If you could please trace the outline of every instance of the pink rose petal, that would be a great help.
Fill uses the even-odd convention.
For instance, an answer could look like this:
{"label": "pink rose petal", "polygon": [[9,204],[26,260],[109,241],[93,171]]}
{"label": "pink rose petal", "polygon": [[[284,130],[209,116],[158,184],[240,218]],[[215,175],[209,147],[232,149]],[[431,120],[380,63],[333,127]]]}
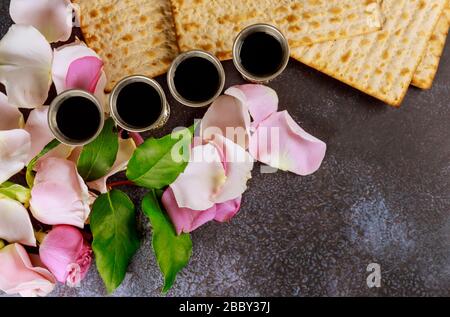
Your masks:
{"label": "pink rose petal", "polygon": [[7,33],[0,41],[0,82],[5,85],[9,103],[20,108],[33,108],[43,105],[47,99],[49,90],[52,82],[50,75],[53,55],[50,45],[42,34],[32,26],[15,24],[11,26]]}
{"label": "pink rose petal", "polygon": [[214,219],[214,220],[218,222],[227,222],[231,220],[239,211],[241,206],[241,202],[242,198],[240,197],[235,199],[219,204],[216,205],[216,215]]}
{"label": "pink rose petal", "polygon": [[247,84],[248,85],[235,86],[228,89],[225,93],[236,98],[242,102],[248,110],[254,121],[252,125],[256,127],[261,122],[269,117],[269,116],[278,111],[278,105],[279,101],[277,93],[269,87],[263,85]]}
{"label": "pink rose petal", "polygon": [[41,267],[35,267],[33,266],[27,253],[21,245],[17,244],[11,244],[0,250],[0,289],[8,294],[19,294],[22,296],[27,297],[46,296],[54,289],[56,281],[51,273],[47,270]]}
{"label": "pink rose petal", "polygon": [[172,190],[169,187],[164,193],[162,197],[162,203],[166,210],[175,228],[178,235],[182,233],[189,233],[194,231],[203,225],[213,220],[220,222],[226,222],[236,215],[240,208],[241,202],[241,197],[224,203],[214,205],[210,208],[202,211],[194,210],[187,208],[179,208]]}
{"label": "pink rose petal", "polygon": [[245,148],[249,147],[248,146],[250,123],[250,116],[247,107],[240,102],[236,98],[224,95],[217,98],[207,111],[201,122],[202,134],[203,140],[207,141],[211,139],[216,133],[226,137]]}
{"label": "pink rose petal", "polygon": [[102,60],[94,56],[88,56],[77,59],[70,64],[67,74],[65,84],[66,89],[82,89],[87,91],[91,93],[95,92],[98,82],[102,74],[103,66]]}
{"label": "pink rose petal", "polygon": [[36,219],[43,223],[51,225],[67,224],[82,228],[90,213],[89,198],[88,189],[79,175],[76,166],[72,161],[51,157],[38,162],[36,168],[37,174],[36,174],[34,186],[31,193],[30,208],[33,215]]}
{"label": "pink rose petal", "polygon": [[170,185],[179,207],[196,210],[206,210],[210,208],[215,204],[211,199],[219,191],[226,179],[221,157],[215,146],[211,144],[195,146],[192,150],[192,157],[185,170],[177,179],[174,183]]}
{"label": "pink rose petal", "polygon": [[219,191],[214,194],[211,199],[215,203],[221,203],[226,202],[242,195],[247,189],[247,183],[251,176],[251,172],[254,165],[254,161],[250,154],[241,147],[236,144],[229,139],[224,137],[221,135],[215,135],[211,143],[217,147],[221,155],[221,159],[225,169],[226,179]]}
{"label": "pink rose petal", "polygon": [[11,0],[10,5],[10,14],[13,21],[17,24],[32,25],[42,33],[46,37],[49,42],[67,41],[70,37],[72,32],[72,13],[73,7],[70,0]]}
{"label": "pink rose petal", "polygon": [[29,133],[22,129],[18,129],[14,130],[0,131],[0,184],[3,183],[20,171],[25,167],[31,148],[31,139]]}
{"label": "pink rose petal", "polygon": [[31,138],[31,150],[28,157],[28,162],[32,160],[36,156],[40,153],[45,146],[55,138],[48,127],[48,122],[47,118],[48,112],[48,107],[38,107],[31,112],[28,118],[24,129],[30,134]]}
{"label": "pink rose petal", "polygon": [[24,123],[23,116],[17,107],[13,106],[8,103],[8,99],[6,95],[0,92],[0,114],[1,112],[0,121],[0,130],[9,130],[22,128]]}
{"label": "pink rose petal", "polygon": [[[48,126],[48,122],[47,118],[48,112],[48,106],[41,106],[31,111],[28,118],[24,128],[31,136],[31,150],[27,162],[28,163],[42,151],[46,145],[50,143],[54,138]],[[66,158],[69,156],[72,150],[72,147],[62,144],[60,144],[54,149],[49,152],[40,159],[41,160],[45,159],[49,157]]]}
{"label": "pink rose petal", "polygon": [[[76,41],[77,42],[62,46],[54,50],[54,55],[52,67],[52,76],[57,92],[60,93],[70,88],[87,89],[94,94],[103,106],[105,112],[109,112],[109,108],[106,101],[106,96],[104,90],[107,83],[107,79],[103,69],[99,71],[100,57],[91,49],[82,42]],[[70,72],[70,80],[67,79]],[[88,68],[93,65],[92,69]],[[70,86],[66,87],[68,83]]]}
{"label": "pink rose petal", "polygon": [[213,220],[216,215],[216,206],[214,205],[210,208],[202,211],[194,210],[187,208],[180,208],[178,205],[172,190],[170,187],[164,193],[162,197],[162,202],[169,216],[170,217],[178,235],[182,233],[189,233],[197,229],[197,228],[210,221]]}
{"label": "pink rose petal", "polygon": [[14,200],[7,198],[2,198],[0,194],[0,238],[14,244],[15,242],[30,246],[36,246],[36,241],[32,224],[28,212],[22,204]]}
{"label": "pink rose petal", "polygon": [[326,144],[320,140],[312,136],[303,130],[292,118],[286,111],[273,114],[267,119],[261,122],[254,135],[251,137],[249,150],[252,156],[259,161],[284,171],[290,171],[299,175],[305,176],[313,173],[319,169],[325,156],[326,150]]}

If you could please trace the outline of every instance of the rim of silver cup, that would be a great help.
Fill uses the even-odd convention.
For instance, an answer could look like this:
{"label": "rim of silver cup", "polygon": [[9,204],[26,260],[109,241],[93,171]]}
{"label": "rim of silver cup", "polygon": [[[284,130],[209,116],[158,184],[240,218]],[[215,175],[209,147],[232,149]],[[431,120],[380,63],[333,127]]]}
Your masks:
{"label": "rim of silver cup", "polygon": [[[201,50],[192,50],[187,52],[180,54],[172,63],[167,74],[167,81],[169,89],[172,95],[177,101],[186,106],[195,108],[204,107],[209,105],[216,99],[220,96],[225,86],[225,82],[226,76],[224,69],[221,63],[218,58],[211,54],[205,51]],[[179,94],[175,86],[174,80],[176,71],[178,66],[185,60],[192,57],[200,57],[204,58],[208,60],[214,64],[219,73],[220,83],[217,91],[215,95],[211,98],[203,102],[194,102],[186,99]]]}
{"label": "rim of silver cup", "polygon": [[[132,132],[144,132],[161,128],[166,124],[170,116],[170,107],[167,101],[166,95],[163,89],[157,81],[146,76],[140,75],[133,75],[124,78],[116,84],[112,91],[110,95],[109,101],[110,107],[110,112],[111,116],[119,126],[127,131]],[[155,122],[148,126],[143,128],[138,128],[128,124],[122,120],[118,112],[117,105],[117,100],[119,95],[123,88],[130,84],[135,82],[139,82],[146,83],[157,91],[160,96],[162,103],[162,109],[161,113],[159,117]]]}
{"label": "rim of silver cup", "polygon": [[[104,125],[105,116],[102,105],[95,96],[83,90],[75,89],[64,91],[64,92],[56,96],[52,102],[49,107],[48,116],[48,124],[51,131],[57,140],[64,144],[72,146],[82,146],[88,144],[94,140],[98,137],[102,130]],[[97,108],[99,112],[100,116],[100,123],[98,128],[96,132],[93,136],[88,139],[81,141],[77,141],[69,138],[62,133],[58,126],[57,119],[57,115],[59,108],[63,103],[66,100],[75,97],[82,97],[90,100]]]}
{"label": "rim of silver cup", "polygon": [[[283,73],[287,66],[289,62],[290,54],[290,49],[289,44],[286,38],[280,30],[274,26],[269,24],[260,23],[258,24],[254,24],[247,27],[240,32],[235,39],[233,46],[233,62],[235,66],[244,78],[249,81],[255,83],[266,83],[274,79]],[[257,76],[247,71],[243,66],[241,62],[240,53],[244,40],[251,34],[255,33],[258,32],[263,32],[267,33],[277,39],[281,43],[283,51],[283,60],[281,64],[280,69],[275,73],[268,76],[262,76],[264,77]]]}

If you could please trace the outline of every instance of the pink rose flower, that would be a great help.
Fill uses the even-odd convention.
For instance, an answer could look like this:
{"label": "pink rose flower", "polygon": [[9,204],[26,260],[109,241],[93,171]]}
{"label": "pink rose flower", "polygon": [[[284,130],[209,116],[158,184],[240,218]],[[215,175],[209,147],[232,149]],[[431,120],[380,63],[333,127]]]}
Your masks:
{"label": "pink rose flower", "polygon": [[41,243],[39,251],[41,260],[54,275],[59,282],[67,284],[70,287],[77,287],[85,277],[90,267],[92,260],[92,250],[90,246],[84,238],[81,232],[75,227],[64,225],[56,226],[49,232]]}
{"label": "pink rose flower", "polygon": [[36,219],[45,224],[54,225],[65,224],[83,228],[86,221],[90,213],[89,198],[88,189],[83,180],[79,175],[75,163],[64,159],[50,157],[43,160],[39,161],[36,167],[36,174],[34,186],[31,193],[30,208],[33,215]]}
{"label": "pink rose flower", "polygon": [[24,297],[30,297],[45,296],[53,290],[56,282],[52,274],[47,270],[41,267],[33,265],[25,249],[19,244],[11,244],[0,250],[0,289],[8,294],[19,294]]}

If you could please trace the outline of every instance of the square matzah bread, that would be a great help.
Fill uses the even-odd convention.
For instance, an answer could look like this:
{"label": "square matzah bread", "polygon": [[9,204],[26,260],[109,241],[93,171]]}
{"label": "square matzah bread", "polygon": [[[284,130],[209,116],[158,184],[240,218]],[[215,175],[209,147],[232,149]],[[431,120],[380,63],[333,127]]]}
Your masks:
{"label": "square matzah bread", "polygon": [[252,24],[265,22],[277,26],[287,37],[291,47],[358,35],[380,30],[382,23],[381,9],[378,0],[171,0],[173,9],[179,47],[183,51],[194,49],[202,49],[215,54],[222,60],[231,58],[231,52],[234,39],[241,30]]}
{"label": "square matzah bread", "polygon": [[450,0],[446,6],[430,39],[426,53],[415,73],[412,82],[414,86],[424,89],[429,89],[431,88],[439,66],[441,56],[444,49],[450,25]]}
{"label": "square matzah bread", "polygon": [[106,90],[110,91],[118,81],[127,76],[137,74],[153,77],[165,73],[169,67],[171,62],[178,55],[178,50],[169,0],[72,0],[80,6],[81,16],[81,27],[86,43],[99,54],[105,64],[105,69],[108,79]]}
{"label": "square matzah bread", "polygon": [[292,56],[298,60],[346,83],[393,106],[399,106],[403,100],[415,72],[424,55],[429,39],[446,4],[447,0],[383,0],[382,5],[382,11],[386,19],[382,30],[377,32],[348,39],[334,41],[296,48],[292,50]]}

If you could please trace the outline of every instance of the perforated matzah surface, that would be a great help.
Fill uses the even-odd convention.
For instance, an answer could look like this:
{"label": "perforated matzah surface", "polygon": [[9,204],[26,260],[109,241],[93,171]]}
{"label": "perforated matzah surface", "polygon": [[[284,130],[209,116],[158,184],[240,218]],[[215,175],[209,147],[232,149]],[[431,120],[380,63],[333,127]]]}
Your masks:
{"label": "perforated matzah surface", "polygon": [[348,39],[333,41],[300,47],[292,50],[292,56],[302,62],[344,82],[391,105],[399,106],[403,99],[411,82],[413,75],[423,56],[430,37],[443,10],[446,0],[384,0],[382,4],[382,10],[386,20],[381,31]]}
{"label": "perforated matzah surface", "polygon": [[182,51],[199,48],[214,53],[221,59],[231,59],[231,52],[234,39],[241,30],[250,24],[266,22],[277,26],[287,37],[292,47],[340,38],[344,38],[375,31],[381,29],[382,21],[380,7],[377,0],[257,0],[171,0],[173,9],[179,46]]}
{"label": "perforated matzah surface", "polygon": [[424,89],[428,89],[432,87],[433,82],[439,66],[441,56],[445,46],[450,25],[450,0],[441,16],[435,29],[430,39],[425,55],[417,69],[412,80],[412,84],[417,87]]}
{"label": "perforated matzah surface", "polygon": [[107,91],[111,90],[118,81],[127,75],[140,74],[152,77],[165,73],[178,52],[173,22],[169,0],[72,0],[79,5],[81,10],[81,28],[87,44],[99,54],[105,63],[105,68],[108,79]]}

